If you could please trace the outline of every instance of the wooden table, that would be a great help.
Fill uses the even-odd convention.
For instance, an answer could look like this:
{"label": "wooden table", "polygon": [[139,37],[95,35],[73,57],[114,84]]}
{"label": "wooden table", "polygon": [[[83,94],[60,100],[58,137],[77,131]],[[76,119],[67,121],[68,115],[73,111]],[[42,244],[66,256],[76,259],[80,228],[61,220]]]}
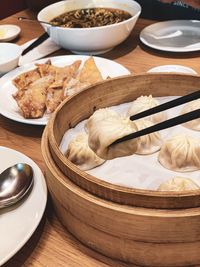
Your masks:
{"label": "wooden table", "polygon": [[[51,267],[63,266],[72,267],[85,266],[103,267],[110,266],[117,267],[134,266],[132,265],[112,260],[91,250],[83,245],[64,229],[56,217],[53,210],[50,199],[49,198],[46,211],[40,224],[31,238],[17,254],[4,265],[4,267],[35,266],[35,267],[46,266]],[[192,67],[196,72],[200,74],[200,52],[188,53],[172,53],[160,52],[146,47],[139,42],[139,34],[142,29],[154,22],[142,19],[139,19],[130,37],[123,43],[108,53],[103,55],[103,57],[114,60],[128,68],[132,73],[137,74],[144,72],[155,66],[169,64],[177,64]],[[39,126],[24,125],[10,120],[0,116],[0,145],[15,149],[25,154],[33,159],[39,166],[44,171],[44,163],[42,158],[40,146],[41,136],[44,128]],[[34,18],[35,14],[28,10],[26,10],[2,20],[0,24],[16,24],[20,26],[22,30],[20,37],[13,42],[21,44],[39,36],[43,31],[42,27],[36,22],[21,22],[17,20],[17,16],[24,16]],[[60,50],[52,55],[57,55],[70,54],[70,52],[65,50]]]}

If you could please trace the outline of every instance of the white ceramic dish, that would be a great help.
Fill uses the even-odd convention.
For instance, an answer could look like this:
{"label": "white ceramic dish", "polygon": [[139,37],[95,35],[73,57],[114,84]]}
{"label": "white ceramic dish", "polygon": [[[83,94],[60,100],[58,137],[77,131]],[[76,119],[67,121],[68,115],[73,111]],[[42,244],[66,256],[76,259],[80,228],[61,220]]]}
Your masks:
{"label": "white ceramic dish", "polygon": [[[21,114],[16,102],[11,95],[18,89],[12,84],[12,80],[21,73],[35,68],[35,63],[45,63],[48,59],[46,58],[20,67],[14,70],[3,76],[0,80],[0,114],[10,119],[20,122],[28,124],[41,125],[46,125],[49,119],[49,115],[45,115],[41,118],[37,119],[25,119]],[[95,62],[101,73],[104,79],[108,77],[108,76],[112,78],[119,76],[131,74],[126,68],[119,64],[113,61],[106,59],[98,57],[94,57]],[[70,56],[61,56],[49,58],[52,62],[53,65],[62,66],[69,65],[67,64],[71,64],[76,60],[80,59],[83,63],[89,56],[68,55]]]}
{"label": "white ceramic dish", "polygon": [[20,27],[19,27],[15,25],[10,24],[6,24],[4,25],[0,25],[0,41],[2,42],[6,42],[10,41],[14,39],[19,35],[21,31]]}
{"label": "white ceramic dish", "polygon": [[133,29],[136,22],[141,12],[141,8],[139,4],[132,0],[81,0],[83,1],[75,0],[68,0],[55,3],[41,10],[38,15],[38,20],[44,21],[48,22],[59,15],[69,11],[83,8],[102,7],[107,7],[119,9],[127,11],[133,16],[129,19],[119,23],[101,27],[87,28],[71,28],[53,27],[46,24],[41,24],[48,33],[54,42],[66,49],[68,49],[77,54],[88,54],[92,55],[105,53],[110,50],[114,47],[119,44],[127,38]]}
{"label": "white ceramic dish", "polygon": [[191,68],[185,66],[179,65],[164,65],[160,66],[157,66],[147,71],[149,73],[159,73],[163,72],[168,73],[181,73],[197,75],[197,72],[195,71]]}
{"label": "white ceramic dish", "polygon": [[22,247],[28,240],[34,232],[38,225],[43,215],[46,206],[47,196],[47,190],[45,180],[43,175],[41,171],[37,165],[29,158],[23,154],[11,149],[4,147],[0,146],[0,156],[1,160],[0,167],[0,172],[1,172],[8,167],[20,162],[25,162],[32,166],[34,173],[34,184],[30,194],[17,204],[9,208],[1,209],[0,213],[0,267],[7,261],[18,251],[22,248]]}
{"label": "white ceramic dish", "polygon": [[200,51],[200,21],[194,20],[174,20],[168,21],[160,22],[153,24],[143,29],[140,34],[140,40],[146,45],[152,48],[164,51],[177,52],[185,52]]}
{"label": "white ceramic dish", "polygon": [[10,71],[18,66],[19,59],[21,55],[22,51],[22,48],[18,45],[10,43],[0,43],[0,75],[2,75]]}

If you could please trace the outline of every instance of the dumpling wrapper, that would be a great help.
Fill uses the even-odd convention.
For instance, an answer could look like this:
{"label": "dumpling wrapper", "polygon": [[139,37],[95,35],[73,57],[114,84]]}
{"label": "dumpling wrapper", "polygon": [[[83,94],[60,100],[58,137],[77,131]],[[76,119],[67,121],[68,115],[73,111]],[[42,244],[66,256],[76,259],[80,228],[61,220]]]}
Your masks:
{"label": "dumpling wrapper", "polygon": [[106,160],[102,159],[95,154],[90,148],[88,145],[88,136],[86,133],[82,133],[78,135],[69,143],[67,151],[65,155],[70,161],[82,170],[89,170],[94,168],[104,163],[105,161]]}
{"label": "dumpling wrapper", "polygon": [[171,179],[170,179],[165,182],[164,182],[159,186],[157,190],[162,191],[182,191],[195,190],[199,189],[199,186],[192,180],[188,178],[179,177],[175,177]]}
{"label": "dumpling wrapper", "polygon": [[[138,146],[136,152],[134,153],[143,155],[152,154],[160,150],[162,143],[161,137],[158,131],[153,133],[149,134],[137,138],[137,142]],[[150,127],[154,125],[151,121],[144,119],[140,119],[135,121],[134,122],[138,131]]]}
{"label": "dumpling wrapper", "polygon": [[[111,146],[112,143],[118,139],[136,131],[137,129],[134,122],[133,122],[128,118],[122,117],[116,113],[116,115],[114,115],[113,111],[111,111],[107,110],[98,110],[88,119],[87,124],[88,135],[89,135],[88,143],[91,149],[100,157],[104,159],[112,159],[118,157],[128,156],[134,154],[137,149],[137,142],[135,139],[127,141]],[[107,117],[103,117],[103,119],[99,119],[99,112],[103,112],[103,114],[107,113]]]}
{"label": "dumpling wrapper", "polygon": [[174,136],[165,142],[161,148],[158,157],[159,162],[166,168],[174,171],[183,172],[195,171],[200,169],[200,140],[186,135],[184,134],[181,134]]}
{"label": "dumpling wrapper", "polygon": [[[141,96],[139,97],[134,101],[133,102],[128,110],[127,115],[128,116],[130,117],[131,116],[141,112],[157,106],[160,104],[156,99],[151,96],[153,95],[148,95],[150,96]],[[147,119],[152,121],[154,123],[158,123],[163,121],[166,120],[166,116],[167,117],[165,112],[160,112],[155,114],[150,116],[151,117],[146,117]]]}
{"label": "dumpling wrapper", "polygon": [[[190,102],[183,107],[181,114],[184,114],[195,110],[200,109],[200,99],[196,99],[198,100],[195,100],[191,102]],[[187,127],[188,128],[193,130],[200,131],[200,118],[193,120],[183,124],[183,126]]]}

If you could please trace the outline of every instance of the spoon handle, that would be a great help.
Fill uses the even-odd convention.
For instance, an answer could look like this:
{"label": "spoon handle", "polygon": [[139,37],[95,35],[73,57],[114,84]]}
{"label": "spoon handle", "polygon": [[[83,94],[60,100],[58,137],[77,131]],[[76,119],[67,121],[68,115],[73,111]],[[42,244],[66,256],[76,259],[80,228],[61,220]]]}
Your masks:
{"label": "spoon handle", "polygon": [[25,20],[26,21],[37,22],[46,24],[51,26],[55,26],[53,25],[52,24],[48,22],[35,19],[33,19],[21,16],[22,17],[18,17],[19,22],[20,21],[24,21]]}

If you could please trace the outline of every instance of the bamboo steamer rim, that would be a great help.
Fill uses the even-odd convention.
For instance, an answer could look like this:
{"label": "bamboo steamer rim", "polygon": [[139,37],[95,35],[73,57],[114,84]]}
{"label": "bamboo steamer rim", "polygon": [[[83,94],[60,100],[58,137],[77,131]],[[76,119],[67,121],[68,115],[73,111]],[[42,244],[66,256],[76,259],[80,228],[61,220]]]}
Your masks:
{"label": "bamboo steamer rim", "polygon": [[58,167],[53,160],[51,154],[49,147],[48,130],[48,124],[44,130],[42,137],[41,146],[42,154],[46,165],[53,175],[55,179],[55,181],[70,189],[73,193],[89,202],[93,203],[104,208],[119,211],[123,213],[145,216],[149,217],[172,218],[188,217],[195,216],[199,216],[199,207],[188,209],[186,213],[186,209],[159,209],[140,207],[136,207],[127,205],[123,205],[103,199],[88,192],[81,188],[75,184],[67,177],[63,173]]}
{"label": "bamboo steamer rim", "polygon": [[[101,87],[101,85],[106,83],[108,87],[110,83],[114,83],[119,81],[126,82],[126,79],[139,79],[149,77],[155,78],[156,77],[168,79],[178,78],[181,80],[188,79],[192,79],[196,82],[198,81],[200,87],[200,77],[195,75],[181,74],[172,74],[164,73],[166,74],[156,73],[149,73],[147,74],[131,75],[115,78],[98,83],[83,90],[66,99],[60,104],[56,110],[52,115],[48,123],[48,129],[47,127],[50,149],[55,155],[71,172],[75,173],[84,178],[85,181],[101,187],[103,191],[104,190],[110,190],[111,192],[116,194],[120,192],[126,194],[144,197],[149,197],[162,199],[166,199],[166,204],[159,206],[159,202],[155,208],[168,208],[167,201],[172,198],[174,199],[186,198],[190,199],[191,198],[200,196],[200,189],[181,192],[169,191],[164,191],[148,190],[133,188],[112,184],[108,182],[99,179],[81,170],[68,160],[62,153],[59,148],[59,145],[56,140],[55,135],[55,130],[54,125],[59,113],[65,105],[71,103],[81,95],[82,95],[87,91],[91,91]],[[176,208],[188,208],[200,206],[199,202],[198,205],[190,206],[184,205]],[[112,199],[112,201],[118,202],[118,199]],[[69,180],[72,178],[68,176]],[[146,207],[151,207],[147,205]],[[88,188],[82,188],[87,189]],[[123,205],[123,199],[122,202]]]}

